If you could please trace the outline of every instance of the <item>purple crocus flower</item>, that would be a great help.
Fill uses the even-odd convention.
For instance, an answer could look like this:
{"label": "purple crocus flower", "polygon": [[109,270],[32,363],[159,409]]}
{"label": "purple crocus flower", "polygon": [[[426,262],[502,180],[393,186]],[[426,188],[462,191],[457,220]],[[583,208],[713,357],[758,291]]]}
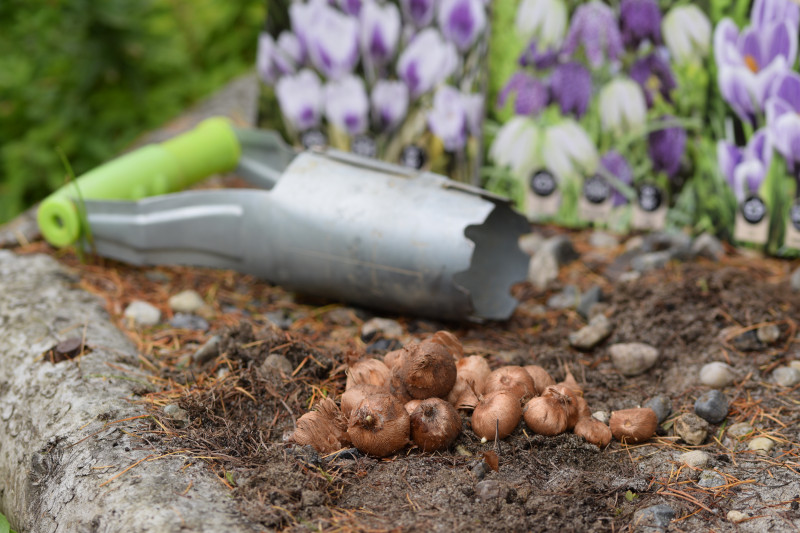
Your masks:
{"label": "purple crocus flower", "polygon": [[634,80],[641,86],[644,92],[648,108],[652,107],[655,99],[655,93],[659,92],[666,102],[671,102],[671,91],[677,87],[676,81],[672,72],[670,64],[661,54],[656,52],[635,61],[630,70],[630,76]]}
{"label": "purple crocus flower", "polygon": [[575,53],[579,46],[583,47],[590,64],[595,69],[600,67],[606,59],[613,61],[620,57],[623,52],[622,36],[619,31],[616,16],[611,8],[599,0],[593,0],[580,6],[575,10],[562,51],[569,56]]}
{"label": "purple crocus flower", "polygon": [[298,133],[317,126],[319,122],[323,103],[322,86],[319,78],[314,72],[308,69],[304,69],[295,75],[284,76],[278,80],[275,86],[275,93],[283,116],[289,127]]}
{"label": "purple crocus flower", "polygon": [[532,66],[539,70],[543,70],[548,69],[554,66],[558,63],[558,50],[553,47],[541,50],[536,39],[532,39],[528,45],[520,56],[518,61],[519,65],[523,67]]}
{"label": "purple crocus flower", "polygon": [[788,163],[796,169],[800,168],[800,75],[796,72],[789,72],[776,86],[772,97],[767,100],[766,107],[767,126],[771,140],[775,147]]}
{"label": "purple crocus flower", "polygon": [[367,0],[363,6],[360,18],[360,42],[362,54],[365,60],[375,66],[383,65],[393,58],[399,37],[401,24],[399,10],[394,4],[387,4],[382,7],[373,0]]}
{"label": "purple crocus flower", "polygon": [[362,0],[338,0],[338,6],[346,13],[358,17],[360,14],[363,4]]}
{"label": "purple crocus flower", "polygon": [[[674,178],[677,174],[680,168],[681,161],[686,147],[687,137],[686,131],[681,126],[673,126],[651,132],[648,136],[648,152],[655,172],[662,171],[670,178]],[[670,116],[663,116],[659,119],[663,121],[668,121],[675,118]]]}
{"label": "purple crocus flower", "polygon": [[[610,150],[603,155],[600,159],[600,166],[620,181],[628,185],[632,185],[633,181],[633,172],[627,160],[618,152],[614,150]],[[615,207],[628,203],[628,198],[612,185],[613,192],[612,195],[612,205]]]}
{"label": "purple crocus flower", "polygon": [[306,59],[306,52],[299,38],[293,33],[289,31],[282,31],[279,35],[277,41],[277,47],[284,55],[292,60],[297,67],[303,65]]}
{"label": "purple crocus flower", "polygon": [[396,81],[378,80],[372,90],[371,99],[373,116],[381,131],[392,131],[405,117],[407,112],[409,100],[409,94],[407,86],[402,81]]}
{"label": "purple crocus flower", "polygon": [[257,70],[260,78],[266,83],[272,85],[282,76],[288,74],[293,74],[296,70],[296,62],[276,43],[271,35],[267,33],[261,33],[259,36],[256,62]]}
{"label": "purple crocus flower", "polygon": [[454,43],[461,52],[465,51],[473,45],[486,26],[486,14],[483,0],[440,0],[438,12],[438,24],[442,33],[447,40]]}
{"label": "purple crocus flower", "polygon": [[715,58],[718,68],[718,81],[721,93],[725,99],[742,119],[753,123],[757,115],[761,112],[774,84],[794,63],[797,56],[798,40],[798,26],[789,19],[772,22],[763,21],[759,27],[753,26],[746,28],[740,33],[731,19],[723,19],[717,26],[714,33],[714,48]]}
{"label": "purple crocus flower", "polygon": [[748,196],[757,192],[764,180],[772,160],[772,148],[767,131],[763,128],[755,133],[748,144],[744,149],[726,141],[719,141],[717,145],[717,156],[720,169],[727,182],[735,194],[738,203],[743,202]]}
{"label": "purple crocus flower", "polygon": [[503,107],[511,94],[517,94],[514,103],[514,112],[518,115],[536,115],[549,104],[548,91],[546,85],[539,80],[528,74],[523,72],[518,72],[514,74],[498,96],[498,106]]}
{"label": "purple crocus flower", "polygon": [[400,2],[405,18],[409,19],[417,28],[421,28],[427,26],[432,22],[435,12],[436,3],[435,0],[401,0]]}
{"label": "purple crocus flower", "polygon": [[788,21],[792,27],[797,27],[800,22],[800,5],[791,0],[755,0],[751,10],[751,25],[755,28],[766,28],[776,22]]}
{"label": "purple crocus flower", "polygon": [[620,26],[622,34],[623,42],[627,47],[636,48],[641,43],[647,40],[655,44],[661,44],[661,13],[657,0],[622,0],[620,7]]}
{"label": "purple crocus flower", "polygon": [[325,114],[329,122],[342,131],[352,135],[357,135],[367,130],[368,122],[369,104],[363,82],[359,77],[349,75],[341,79],[329,82],[325,87],[324,95],[325,101]]}
{"label": "purple crocus flower", "polygon": [[468,126],[465,106],[460,92],[452,86],[444,85],[438,88],[434,96],[432,108],[428,114],[428,125],[432,133],[442,140],[444,147],[447,151],[456,151],[462,149],[466,143]]}
{"label": "purple crocus flower", "polygon": [[290,17],[293,29],[304,46],[314,67],[329,79],[339,79],[351,72],[358,61],[358,21],[353,17],[344,14],[329,6],[325,0],[313,0],[307,4],[293,3],[290,8]]}
{"label": "purple crocus flower", "polygon": [[401,54],[398,60],[397,67],[398,76],[408,85],[411,97],[416,98],[430,90],[435,86],[443,81],[453,73],[458,63],[458,55],[453,43],[445,42],[437,30],[433,28],[426,28],[417,34]]}
{"label": "purple crocus flower", "polygon": [[571,113],[580,118],[586,113],[592,94],[592,81],[590,72],[581,64],[577,62],[568,62],[558,66],[553,72],[549,81],[551,98],[558,102],[563,115]]}

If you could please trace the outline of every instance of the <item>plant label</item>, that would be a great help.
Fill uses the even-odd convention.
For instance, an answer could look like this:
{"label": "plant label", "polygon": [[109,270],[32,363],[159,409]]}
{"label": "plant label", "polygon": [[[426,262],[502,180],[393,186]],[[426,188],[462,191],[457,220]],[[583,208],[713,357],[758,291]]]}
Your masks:
{"label": "plant label", "polygon": [[785,246],[796,249],[800,249],[800,199],[795,201],[790,210],[788,219],[786,222],[786,232],[784,240]]}
{"label": "plant label", "polygon": [[531,176],[526,197],[526,215],[530,220],[546,217],[551,217],[556,215],[561,204],[561,195],[554,177],[549,172],[543,171],[538,171]]}
{"label": "plant label", "polygon": [[737,211],[734,232],[734,239],[737,241],[748,242],[756,244],[764,244],[768,241],[769,223],[769,219],[766,205],[760,197],[756,196],[750,196],[741,203]]}
{"label": "plant label", "polygon": [[611,197],[612,190],[606,179],[599,175],[595,175],[588,178],[584,183],[582,193],[578,207],[581,218],[591,222],[604,222],[608,220],[610,216],[612,205]]}
{"label": "plant label", "polygon": [[654,185],[644,184],[637,188],[637,199],[636,203],[633,207],[632,218],[632,225],[634,229],[649,230],[659,230],[664,228],[667,214],[667,207],[663,191]]}

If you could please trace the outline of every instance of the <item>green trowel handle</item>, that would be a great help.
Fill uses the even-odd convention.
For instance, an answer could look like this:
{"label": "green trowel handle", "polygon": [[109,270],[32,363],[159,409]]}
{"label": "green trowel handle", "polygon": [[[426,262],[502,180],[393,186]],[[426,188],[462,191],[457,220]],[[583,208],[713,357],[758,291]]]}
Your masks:
{"label": "green trowel handle", "polygon": [[191,130],[165,142],[146,146],[124,155],[88,172],[54,192],[41,203],[37,216],[39,227],[46,240],[55,246],[62,247],[74,243],[79,237],[83,229],[79,209],[80,200],[134,200],[181,190],[213,174],[230,171],[236,168],[241,155],[241,148],[230,122],[223,118],[212,118],[204,121]]}

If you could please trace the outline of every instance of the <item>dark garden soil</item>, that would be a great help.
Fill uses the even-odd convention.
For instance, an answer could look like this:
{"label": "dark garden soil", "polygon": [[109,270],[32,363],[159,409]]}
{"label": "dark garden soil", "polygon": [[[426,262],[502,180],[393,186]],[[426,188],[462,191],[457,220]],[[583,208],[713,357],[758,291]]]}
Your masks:
{"label": "dark garden soil", "polygon": [[[609,267],[622,250],[591,250],[583,233],[571,235],[582,258],[561,269],[559,280],[541,291],[526,283],[514,288],[522,303],[508,322],[474,325],[450,324],[395,315],[405,334],[399,338],[361,338],[362,324],[375,315],[368,311],[300,298],[263,282],[234,273],[185,268],[135,268],[108,261],[81,263],[67,251],[55,254],[80,274],[84,287],[107,298],[110,313],[140,347],[142,365],[157,375],[138,401],[153,415],[142,422],[141,435],[164,453],[177,452],[212,469],[246,514],[269,529],[395,531],[634,531],[636,512],[663,503],[675,511],[669,531],[795,530],[800,523],[800,394],[797,388],[780,388],[769,379],[773,368],[800,358],[800,293],[790,290],[788,276],[795,263],[730,253],[721,261],[674,262],[631,281],[616,281]],[[467,412],[462,415],[464,429],[449,452],[428,454],[410,446],[392,457],[377,459],[349,450],[327,456],[285,442],[297,419],[324,394],[337,398],[344,389],[347,355],[367,354],[378,357],[408,342],[424,338],[443,328],[453,332],[461,341],[467,355],[485,355],[493,368],[506,364],[540,364],[559,381],[567,364],[582,385],[591,411],[611,411],[638,406],[659,393],[671,398],[673,413],[649,442],[632,446],[613,442],[603,450],[570,433],[551,438],[532,434],[523,423],[504,441],[482,443],[471,430]],[[704,444],[690,447],[674,435],[671,424],[679,414],[692,411],[696,398],[708,389],[698,383],[699,368],[711,361],[726,361],[736,370],[736,381],[724,391],[731,403],[727,420],[712,427]],[[122,310],[132,299],[147,299],[171,318],[168,297],[187,288],[197,290],[209,304],[210,332],[178,330],[165,325],[143,330],[123,323]],[[589,352],[570,347],[567,337],[586,323],[574,309],[556,310],[545,307],[546,299],[567,284],[602,287],[605,296],[601,310],[615,326],[610,337]],[[635,341],[647,343],[662,351],[658,364],[640,376],[624,378],[609,361],[608,345]],[[697,483],[702,470],[684,465],[677,456],[693,448],[708,452],[711,461],[703,470],[718,472],[725,480],[712,488]],[[219,355],[200,365],[191,356],[213,333],[221,336]],[[777,446],[764,456],[748,450],[747,443],[755,436],[770,436]],[[270,354],[284,355],[292,368],[286,372],[261,366]],[[726,434],[727,426],[748,421],[754,433],[737,439]],[[759,340],[757,329],[777,325],[781,335],[767,344]],[[176,403],[189,415],[186,421],[166,415],[162,407]],[[500,458],[498,471],[484,466],[484,453],[492,451]],[[731,509],[746,513],[738,526],[725,517]],[[31,244],[18,252],[48,251],[42,244]]]}

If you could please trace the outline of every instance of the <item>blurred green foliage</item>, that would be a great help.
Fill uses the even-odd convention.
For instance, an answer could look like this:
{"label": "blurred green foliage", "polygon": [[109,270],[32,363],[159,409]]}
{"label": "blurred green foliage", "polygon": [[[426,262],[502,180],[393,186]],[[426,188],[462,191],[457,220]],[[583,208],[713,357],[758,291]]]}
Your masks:
{"label": "blurred green foliage", "polygon": [[0,4],[0,206],[0,224],[65,183],[66,171],[57,151],[63,149],[77,176],[114,156],[143,132],[165,123],[195,101],[254,65],[258,33],[264,25],[266,1],[260,0],[3,0]]}

